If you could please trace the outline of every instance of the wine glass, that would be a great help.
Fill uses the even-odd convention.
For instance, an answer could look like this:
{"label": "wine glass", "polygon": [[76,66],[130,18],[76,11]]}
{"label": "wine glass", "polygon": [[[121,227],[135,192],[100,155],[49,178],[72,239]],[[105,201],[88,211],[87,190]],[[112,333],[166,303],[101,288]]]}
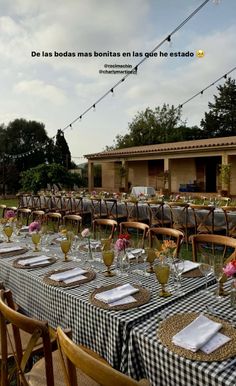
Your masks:
{"label": "wine glass", "polygon": [[34,251],[35,252],[37,252],[41,250],[38,248],[38,244],[40,243],[41,238],[41,234],[38,232],[34,232],[31,234],[31,238],[34,245],[35,246]]}
{"label": "wine glass", "polygon": [[146,249],[145,247],[146,259],[145,261],[149,263],[149,266],[146,271],[150,273],[154,273],[154,271],[153,264],[157,256],[156,251],[157,253],[157,250],[153,248],[147,247]]}
{"label": "wine glass", "polygon": [[10,237],[12,236],[13,230],[13,226],[11,225],[5,225],[3,229],[4,232],[7,237],[8,238],[7,243],[10,243],[11,242]]}
{"label": "wine glass", "polygon": [[211,259],[209,255],[205,254],[203,255],[202,253],[201,258],[201,260],[199,265],[199,269],[202,274],[204,275],[205,279],[205,287],[204,292],[206,293],[210,292],[208,290],[208,277],[212,275],[213,273],[213,268]]}
{"label": "wine glass", "polygon": [[106,276],[112,277],[116,274],[113,272],[112,273],[110,268],[114,260],[114,250],[103,250],[102,253],[103,261],[107,268],[107,269],[104,274]]}
{"label": "wine glass", "polygon": [[218,287],[216,293],[218,298],[220,299],[223,294],[222,291],[222,287],[221,280],[224,274],[223,269],[223,255],[219,255],[217,254],[212,258],[214,258],[213,267],[214,275],[216,278],[218,283]]}
{"label": "wine glass", "polygon": [[174,276],[177,280],[177,293],[179,293],[183,294],[182,287],[182,281],[181,283],[182,276],[183,271],[184,273],[185,263],[184,259],[180,258],[176,259],[178,260],[173,260],[173,270]]}
{"label": "wine glass", "polygon": [[64,254],[64,260],[65,262],[69,261],[68,257],[67,255],[70,250],[71,246],[71,240],[70,240],[66,238],[65,238],[61,240],[60,245],[61,249]]}
{"label": "wine glass", "polygon": [[167,291],[165,287],[168,282],[169,277],[170,273],[170,267],[167,263],[163,262],[161,262],[154,266],[154,268],[155,274],[158,281],[161,285],[161,289],[158,296],[165,297],[171,296],[171,293]]}

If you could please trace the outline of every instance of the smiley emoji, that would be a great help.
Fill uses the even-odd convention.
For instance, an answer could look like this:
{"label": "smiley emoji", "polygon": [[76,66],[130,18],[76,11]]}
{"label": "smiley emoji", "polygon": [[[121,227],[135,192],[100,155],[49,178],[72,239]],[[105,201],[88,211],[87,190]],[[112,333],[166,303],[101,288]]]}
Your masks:
{"label": "smiley emoji", "polygon": [[196,56],[199,58],[203,58],[205,54],[203,50],[199,50],[197,51],[196,52]]}

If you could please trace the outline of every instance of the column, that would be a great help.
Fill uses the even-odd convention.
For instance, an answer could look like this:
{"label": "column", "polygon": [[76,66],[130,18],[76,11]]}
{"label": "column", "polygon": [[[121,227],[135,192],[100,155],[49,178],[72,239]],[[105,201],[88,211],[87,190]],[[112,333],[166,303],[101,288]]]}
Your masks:
{"label": "column", "polygon": [[164,158],[164,189],[170,193],[171,191],[171,181],[170,166],[170,162],[169,158]]}
{"label": "column", "polygon": [[127,161],[124,159],[123,158],[121,165],[123,171],[124,169],[123,177],[122,175],[121,182],[121,187],[125,189],[124,190],[126,193],[128,190],[128,172]]}
{"label": "column", "polygon": [[221,166],[220,174],[221,190],[226,193],[223,194],[229,194],[230,192],[230,182],[231,166],[229,162],[229,156],[224,151],[221,156],[222,159]]}
{"label": "column", "polygon": [[94,188],[94,166],[93,162],[89,161],[88,162],[88,190],[91,192]]}

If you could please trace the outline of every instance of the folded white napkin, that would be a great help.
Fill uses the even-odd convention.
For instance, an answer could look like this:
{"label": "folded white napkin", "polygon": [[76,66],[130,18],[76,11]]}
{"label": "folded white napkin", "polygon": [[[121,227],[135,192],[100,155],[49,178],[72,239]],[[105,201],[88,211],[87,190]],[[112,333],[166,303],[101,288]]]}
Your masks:
{"label": "folded white napkin", "polygon": [[199,315],[196,319],[183,329],[179,332],[172,338],[172,342],[176,345],[189,350],[195,352],[208,342],[220,329],[222,326],[222,324],[214,322],[203,315]]}
{"label": "folded white napkin", "polygon": [[51,258],[50,257],[43,255],[39,256],[37,256],[32,258],[24,259],[18,261],[18,264],[20,264],[24,266],[27,265],[34,265],[35,263],[39,264],[38,263],[47,261]]}
{"label": "folded white napkin", "polygon": [[87,271],[80,268],[75,268],[66,271],[51,275],[50,278],[51,279],[55,281],[63,281],[70,278],[81,275],[87,272]]}
{"label": "folded white napkin", "polygon": [[86,279],[86,276],[82,275],[76,275],[78,276],[74,276],[74,277],[63,280],[63,282],[67,284],[71,283],[85,279]]}
{"label": "folded white napkin", "polygon": [[184,260],[184,268],[183,273],[190,271],[197,268],[198,266],[199,268],[199,263],[193,262],[188,260]]}
{"label": "folded white napkin", "polygon": [[110,304],[117,301],[125,298],[128,296],[138,292],[140,290],[136,288],[129,284],[125,284],[125,285],[120,286],[113,289],[96,294],[95,297],[96,299],[105,303]]}
{"label": "folded white napkin", "polygon": [[20,246],[15,246],[11,247],[5,247],[0,249],[0,253],[5,253],[18,251],[24,249]]}
{"label": "folded white napkin", "polygon": [[144,252],[144,250],[140,248],[138,250],[138,248],[136,249],[130,249],[126,250],[126,253],[129,259],[133,259],[140,255]]}
{"label": "folded white napkin", "polygon": [[29,231],[29,226],[24,225],[24,226],[21,227],[20,232],[25,232]]}

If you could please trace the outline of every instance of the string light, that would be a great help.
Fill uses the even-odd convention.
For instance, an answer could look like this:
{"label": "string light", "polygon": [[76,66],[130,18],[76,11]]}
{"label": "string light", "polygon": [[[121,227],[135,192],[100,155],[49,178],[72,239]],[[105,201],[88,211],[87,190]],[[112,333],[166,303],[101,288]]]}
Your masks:
{"label": "string light", "polygon": [[[163,45],[166,41],[171,42],[171,36],[178,32],[184,25],[202,9],[210,0],[206,0],[201,4],[185,19],[170,33],[157,45],[148,53],[150,54],[154,53],[159,48]],[[121,79],[115,84],[92,105],[89,107],[81,114],[61,130],[63,132],[69,128],[72,127],[73,124],[79,120],[81,121],[83,116],[87,114],[92,108],[93,108],[95,112],[95,106],[105,98],[111,91],[112,88],[113,92],[116,87],[117,87],[127,79],[131,74],[131,73],[132,72],[128,73]],[[150,55],[149,56],[145,56],[135,67],[136,69],[147,60],[149,59]],[[18,154],[17,157],[20,158],[26,155],[26,153],[21,153],[23,154]],[[3,157],[7,156],[7,154],[3,154]],[[55,136],[51,138],[54,140]],[[8,155],[11,157],[12,159],[12,155]]]}

